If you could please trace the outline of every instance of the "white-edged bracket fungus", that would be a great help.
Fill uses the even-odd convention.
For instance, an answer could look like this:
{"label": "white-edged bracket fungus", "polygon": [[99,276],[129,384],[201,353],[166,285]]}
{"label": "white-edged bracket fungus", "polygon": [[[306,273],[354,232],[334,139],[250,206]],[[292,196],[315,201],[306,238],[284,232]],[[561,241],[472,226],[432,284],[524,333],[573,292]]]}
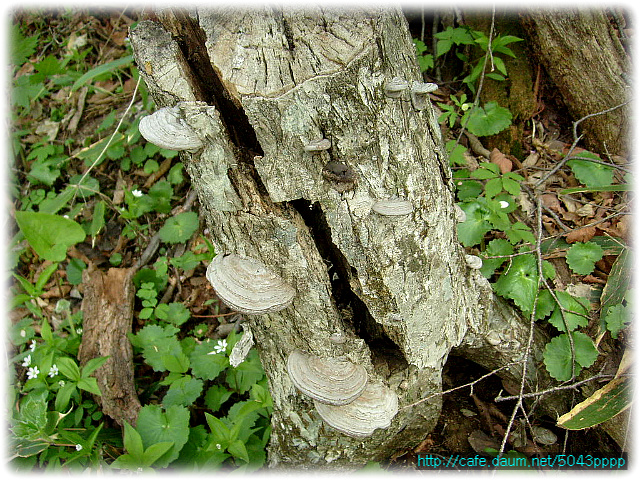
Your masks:
{"label": "white-edged bracket fungus", "polygon": [[296,293],[294,289],[268,268],[259,260],[235,254],[217,255],[207,268],[206,276],[219,297],[227,306],[241,313],[256,315],[282,310],[291,304]]}
{"label": "white-edged bracket fungus", "polygon": [[411,86],[411,100],[413,105],[416,110],[421,110],[425,109],[428,104],[428,94],[438,89],[438,85],[431,83],[416,82],[414,81]]}
{"label": "white-edged bracket fungus", "polygon": [[465,260],[468,266],[473,269],[478,269],[482,268],[483,262],[481,258],[477,256],[473,255],[467,255],[469,254],[465,255]]}
{"label": "white-edged bracket fungus", "polygon": [[398,397],[391,389],[379,384],[368,384],[362,394],[355,400],[347,405],[339,406],[329,405],[314,401],[314,405],[322,419],[328,424],[337,430],[349,436],[356,437],[368,437],[378,428],[384,429],[389,427],[392,420],[398,411]]}
{"label": "white-edged bracket fungus", "polygon": [[299,349],[297,349],[290,353],[287,362],[287,369],[289,376],[296,388],[309,397],[324,404],[337,405],[345,405],[351,403],[360,396],[366,387],[368,376],[365,368],[347,361],[333,358],[323,358],[310,354]]}
{"label": "white-edged bracket fungus", "polygon": [[162,148],[179,151],[184,150],[196,150],[203,146],[203,141],[197,134],[185,121],[180,114],[180,110],[178,106],[172,107],[164,107],[149,115],[142,118],[139,123],[139,130],[142,136],[148,141]]}
{"label": "white-edged bracket fungus", "polygon": [[413,205],[408,200],[397,198],[390,199],[377,201],[373,204],[372,209],[375,213],[385,216],[401,216],[410,214],[413,210]]}
{"label": "white-edged bracket fungus", "polygon": [[404,91],[408,89],[409,85],[408,81],[400,77],[395,77],[385,84],[384,89],[386,95],[391,98],[399,98]]}
{"label": "white-edged bracket fungus", "polygon": [[309,143],[304,146],[304,150],[308,152],[317,152],[327,150],[331,147],[331,141],[323,137],[322,139],[309,142]]}

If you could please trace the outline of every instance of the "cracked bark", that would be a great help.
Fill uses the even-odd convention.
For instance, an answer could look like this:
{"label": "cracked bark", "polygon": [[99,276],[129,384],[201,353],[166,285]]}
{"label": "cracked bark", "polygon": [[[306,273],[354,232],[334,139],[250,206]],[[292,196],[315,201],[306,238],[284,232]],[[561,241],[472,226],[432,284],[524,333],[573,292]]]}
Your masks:
{"label": "cracked bark", "polygon": [[[266,8],[247,10],[198,10],[189,14],[164,10],[152,21],[143,21],[130,33],[136,60],[152,95],[160,106],[195,100],[206,102],[184,107],[186,120],[208,140],[201,152],[181,154],[197,191],[217,254],[236,253],[260,259],[298,290],[292,306],[280,312],[248,318],[269,380],[274,406],[269,457],[270,466],[351,466],[390,457],[391,453],[417,445],[436,425],[441,405],[440,396],[409,408],[405,407],[441,389],[441,370],[452,348],[491,368],[522,358],[530,327],[494,296],[487,281],[465,265],[463,249],[456,240],[451,179],[433,109],[415,110],[408,98],[391,99],[384,96],[383,83],[395,76],[418,81],[420,76],[406,22],[399,10],[278,9]],[[366,368],[372,381],[381,381],[398,393],[400,409],[391,426],[363,440],[343,436],[322,422],[310,401],[296,391],[286,373],[286,357],[295,347],[323,356],[343,355]],[[356,172],[359,180],[352,190],[339,193],[322,175],[322,167],[330,161],[342,161]],[[402,196],[413,202],[413,214],[401,217],[383,217],[370,211],[374,199]],[[529,382],[535,388],[549,381],[536,367],[545,338],[536,332],[533,356],[528,361]],[[303,151],[304,144],[321,136],[332,140],[332,148],[317,155]],[[333,345],[328,338],[337,331],[349,338],[344,345]],[[520,364],[504,372],[507,377],[519,379]]]}

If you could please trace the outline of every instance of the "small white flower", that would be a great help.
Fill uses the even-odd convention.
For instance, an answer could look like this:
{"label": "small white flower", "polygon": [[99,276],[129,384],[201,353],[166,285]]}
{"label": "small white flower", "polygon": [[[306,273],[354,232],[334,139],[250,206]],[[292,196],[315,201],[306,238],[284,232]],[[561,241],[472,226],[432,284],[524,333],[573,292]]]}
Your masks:
{"label": "small white flower", "polygon": [[30,379],[36,379],[39,374],[40,373],[38,367],[36,366],[32,367],[29,367],[27,371],[27,378]]}
{"label": "small white flower", "polygon": [[132,190],[132,192],[131,192],[133,196],[139,198],[139,197],[143,196],[143,192],[140,192],[142,191],[135,189],[137,190]]}
{"label": "small white flower", "polygon": [[499,202],[501,208],[503,208],[503,209],[508,207],[509,206],[509,202],[503,200]]}
{"label": "small white flower", "polygon": [[53,364],[50,369],[48,375],[52,378],[58,374],[58,368],[56,364]]}
{"label": "small white flower", "polygon": [[60,387],[64,387],[65,383],[65,381],[64,380],[60,380],[58,383]]}
{"label": "small white flower", "polygon": [[217,353],[221,353],[225,352],[227,347],[227,343],[226,340],[218,340],[217,344],[214,348],[214,351]]}
{"label": "small white flower", "polygon": [[27,367],[31,364],[31,356],[30,354],[23,358],[22,366]]}
{"label": "small white flower", "polygon": [[69,219],[69,216],[65,214],[66,215],[63,215],[64,218]]}
{"label": "small white flower", "polygon": [[220,450],[221,448],[221,444],[217,443],[219,444],[216,444],[216,448]]}
{"label": "small white flower", "polygon": [[78,327],[76,330],[76,332],[78,335],[82,334],[83,330],[82,331],[82,327]]}
{"label": "small white flower", "polygon": [[78,444],[77,443],[75,447],[77,451],[81,451],[83,449],[82,445]]}
{"label": "small white flower", "polygon": [[36,345],[37,347],[37,342],[34,340],[32,340],[30,347],[29,347],[32,352],[35,351]]}
{"label": "small white flower", "polygon": [[26,332],[23,328],[20,332],[20,336],[23,338],[26,337]]}

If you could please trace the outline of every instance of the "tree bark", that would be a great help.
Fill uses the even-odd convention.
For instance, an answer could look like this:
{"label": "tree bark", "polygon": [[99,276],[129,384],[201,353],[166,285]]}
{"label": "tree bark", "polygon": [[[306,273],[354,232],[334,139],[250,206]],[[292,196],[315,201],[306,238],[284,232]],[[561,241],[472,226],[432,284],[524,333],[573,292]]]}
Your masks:
{"label": "tree bark", "polygon": [[[619,38],[604,11],[597,9],[582,9],[544,10],[532,9],[523,12],[522,22],[528,33],[530,42],[550,78],[557,86],[574,120],[612,108],[630,99],[630,64]],[[628,151],[630,109],[629,105],[604,114],[590,118],[581,123],[578,133],[584,133],[587,145],[599,152],[606,152],[617,155],[626,155]]]}
{"label": "tree bark", "polygon": [[[352,466],[390,457],[394,452],[417,445],[438,421],[441,397],[414,404],[427,396],[441,391],[441,369],[453,347],[488,368],[523,360],[530,326],[493,295],[489,282],[466,265],[462,246],[457,242],[451,177],[433,108],[416,109],[409,96],[393,99],[384,95],[384,84],[397,75],[411,81],[421,81],[406,21],[398,9],[346,10],[281,10],[269,7],[254,10],[199,10],[191,14],[165,10],[153,21],[143,21],[130,33],[136,60],[152,95],[160,106],[199,101],[181,105],[185,120],[208,141],[200,151],[181,153],[199,198],[217,254],[236,253],[259,259],[297,289],[293,305],[279,312],[247,317],[269,379],[274,408],[269,456],[270,466]],[[364,439],[349,438],[324,424],[308,398],[296,391],[286,372],[287,355],[298,347],[320,356],[342,356],[366,368],[371,382],[384,383],[398,394],[400,408],[390,427]],[[394,217],[378,215],[370,209],[375,200],[401,196],[413,204],[412,214]],[[549,385],[544,369],[537,370],[545,337],[536,330],[527,372],[530,386]],[[328,161],[343,161],[358,177],[349,191],[321,175]],[[315,154],[303,151],[306,142],[323,137],[333,142],[330,150]],[[508,378],[519,379],[523,362],[502,371]],[[329,338],[336,332],[348,337],[345,344],[333,344]]]}

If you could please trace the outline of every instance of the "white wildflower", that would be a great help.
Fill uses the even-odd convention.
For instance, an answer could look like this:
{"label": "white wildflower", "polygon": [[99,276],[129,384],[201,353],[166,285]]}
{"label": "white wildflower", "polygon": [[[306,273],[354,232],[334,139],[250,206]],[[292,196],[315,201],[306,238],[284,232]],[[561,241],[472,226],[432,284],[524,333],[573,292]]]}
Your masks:
{"label": "white wildflower", "polygon": [[30,379],[36,379],[39,374],[40,373],[38,367],[36,366],[32,367],[29,367],[27,371],[27,378]]}
{"label": "white wildflower", "polygon": [[30,366],[31,362],[31,356],[30,354],[23,358],[22,366],[26,367]]}
{"label": "white wildflower", "polygon": [[142,196],[143,196],[143,192],[139,190],[135,189],[137,190],[132,190],[132,192],[131,192],[133,196],[138,198]]}
{"label": "white wildflower", "polygon": [[50,369],[48,375],[52,378],[58,374],[59,372],[58,368],[56,364],[53,364]]}

